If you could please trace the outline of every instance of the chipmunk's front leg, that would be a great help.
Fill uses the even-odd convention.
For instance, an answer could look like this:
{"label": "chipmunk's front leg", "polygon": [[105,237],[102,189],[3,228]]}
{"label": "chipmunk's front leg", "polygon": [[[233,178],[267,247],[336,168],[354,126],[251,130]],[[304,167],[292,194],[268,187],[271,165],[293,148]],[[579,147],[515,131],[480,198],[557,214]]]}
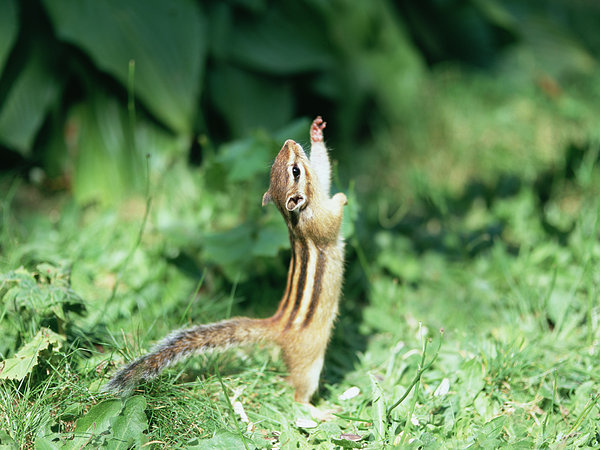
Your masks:
{"label": "chipmunk's front leg", "polygon": [[345,194],[340,192],[341,193],[336,193],[333,197],[328,200],[327,205],[327,209],[330,215],[334,218],[341,223],[343,212],[343,207],[348,204],[347,198]]}
{"label": "chipmunk's front leg", "polygon": [[331,170],[330,163],[324,142],[323,129],[325,128],[326,124],[319,115],[313,122],[310,129],[311,143],[310,162],[313,169],[317,176],[319,183],[324,194],[329,197],[330,193],[331,177]]}

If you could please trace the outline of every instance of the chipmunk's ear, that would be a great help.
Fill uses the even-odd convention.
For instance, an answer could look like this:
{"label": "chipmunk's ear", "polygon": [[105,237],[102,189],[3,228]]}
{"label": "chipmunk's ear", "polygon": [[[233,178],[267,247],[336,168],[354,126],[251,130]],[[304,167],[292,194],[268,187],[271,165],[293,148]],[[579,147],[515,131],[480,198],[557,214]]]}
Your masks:
{"label": "chipmunk's ear", "polygon": [[264,193],[262,200],[262,205],[263,207],[272,202],[272,198],[269,190]]}

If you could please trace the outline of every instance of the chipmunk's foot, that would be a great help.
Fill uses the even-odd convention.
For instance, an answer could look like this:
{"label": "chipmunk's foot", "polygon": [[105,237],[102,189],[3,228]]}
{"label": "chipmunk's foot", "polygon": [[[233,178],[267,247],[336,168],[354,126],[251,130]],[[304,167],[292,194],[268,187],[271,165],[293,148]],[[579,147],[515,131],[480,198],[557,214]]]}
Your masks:
{"label": "chipmunk's foot", "polygon": [[321,116],[317,116],[312,123],[310,132],[311,138],[311,143],[323,142],[323,130],[326,126],[326,122],[324,122]]}
{"label": "chipmunk's foot", "polygon": [[314,406],[309,403],[308,408],[312,418],[318,421],[323,422],[331,421],[335,419],[334,413],[339,413],[341,408],[329,407],[325,406],[319,407]]}

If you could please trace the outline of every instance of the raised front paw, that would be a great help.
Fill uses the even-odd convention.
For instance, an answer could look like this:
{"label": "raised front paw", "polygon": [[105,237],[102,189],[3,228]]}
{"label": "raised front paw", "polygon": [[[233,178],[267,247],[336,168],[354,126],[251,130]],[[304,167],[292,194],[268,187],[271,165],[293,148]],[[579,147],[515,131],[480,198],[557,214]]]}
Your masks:
{"label": "raised front paw", "polygon": [[336,201],[342,206],[344,206],[348,203],[346,195],[343,193],[339,192],[334,195],[333,198]]}
{"label": "raised front paw", "polygon": [[324,122],[321,116],[317,116],[312,123],[310,132],[311,138],[311,143],[323,142],[323,130],[326,126],[326,122]]}

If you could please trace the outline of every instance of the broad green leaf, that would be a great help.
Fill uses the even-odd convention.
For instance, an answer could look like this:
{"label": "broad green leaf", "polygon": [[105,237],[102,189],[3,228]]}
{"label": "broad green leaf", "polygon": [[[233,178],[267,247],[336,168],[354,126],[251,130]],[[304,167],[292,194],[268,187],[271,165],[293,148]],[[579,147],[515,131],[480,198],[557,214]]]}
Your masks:
{"label": "broad green leaf", "polygon": [[363,442],[359,441],[355,441],[345,438],[341,437],[339,438],[333,437],[335,438],[331,438],[331,442],[335,445],[344,448],[363,448]]}
{"label": "broad green leaf", "polygon": [[148,426],[147,418],[145,414],[146,402],[145,397],[138,395],[128,399],[123,410],[112,422],[112,432],[114,437],[117,442],[115,449],[127,449],[133,444],[141,441],[144,437],[143,432],[147,430]]}
{"label": "broad green leaf", "polygon": [[104,204],[114,202],[122,197],[127,190],[141,185],[140,181],[142,174],[142,159],[125,146],[125,112],[114,99],[102,98],[98,96],[90,101],[77,105],[70,111],[69,126],[74,132],[73,147],[76,151],[75,168],[73,175],[73,190],[74,196],[78,203],[82,204],[95,201],[99,201]]}
{"label": "broad green leaf", "polygon": [[485,423],[483,427],[479,431],[477,438],[477,442],[480,448],[498,448],[499,444],[498,438],[499,438],[503,430],[504,426],[507,421],[507,415],[501,415]]}
{"label": "broad green leaf", "polygon": [[34,51],[12,85],[0,112],[0,142],[26,156],[30,154],[36,135],[40,128],[49,109],[57,99],[60,91],[60,84],[37,51]]}
{"label": "broad green leaf", "polygon": [[475,398],[473,402],[473,406],[480,416],[484,419],[486,419],[492,416],[494,411],[492,402],[489,397],[485,392],[480,392]]}
{"label": "broad green leaf", "polygon": [[536,63],[536,70],[543,70],[555,77],[573,74],[592,74],[598,67],[598,62],[581,41],[576,37],[575,33],[571,32],[566,28],[549,19],[546,13],[533,13],[523,20],[519,29],[523,39]]}
{"label": "broad green leaf", "polygon": [[258,175],[266,173],[269,161],[271,148],[259,139],[255,138],[246,138],[248,139],[238,140],[221,146],[217,158],[217,162],[225,166],[227,180],[231,183],[237,183],[255,179]]}
{"label": "broad green leaf", "polygon": [[278,145],[278,146],[283,144],[285,140],[290,139],[300,142],[308,141],[310,127],[313,118],[308,118],[305,117],[296,119],[288,123],[283,127],[273,133],[273,138]]}
{"label": "broad green leaf", "polygon": [[371,373],[368,373],[371,381],[372,395],[372,410],[371,416],[375,430],[375,437],[379,440],[384,440],[386,435],[386,407],[385,403],[384,392],[375,376]]}
{"label": "broad green leaf", "polygon": [[[421,89],[421,84],[424,76],[423,63],[420,56],[404,28],[402,21],[398,17],[394,18],[394,12],[392,6],[389,2],[372,2],[381,6],[381,10],[374,9],[371,13],[375,14],[380,24],[379,40],[374,48],[367,46],[355,60],[356,68],[352,71],[354,76],[366,76],[361,72],[365,71],[368,78],[379,106],[391,120],[401,120],[412,113],[412,109],[417,101],[417,94]],[[352,82],[360,86],[363,80],[356,80]]]}
{"label": "broad green leaf", "polygon": [[204,248],[204,257],[208,260],[216,263],[220,265],[228,265],[247,260],[252,250],[252,235],[254,232],[254,228],[250,223],[246,223],[226,231],[212,233],[206,236]]}
{"label": "broad green leaf", "polygon": [[2,72],[6,61],[17,36],[18,27],[18,22],[16,2],[15,0],[3,0],[0,4],[0,75]]}
{"label": "broad green leaf", "polygon": [[12,437],[5,431],[0,429],[0,450],[6,450],[4,449],[12,450],[18,448],[17,444],[16,443]]}
{"label": "broad green leaf", "polygon": [[108,430],[112,419],[118,415],[122,408],[122,401],[117,399],[106,400],[93,406],[86,414],[77,421],[74,432],[74,438],[70,443],[70,448],[81,448],[88,445],[92,446],[98,444],[97,440],[101,434]]}
{"label": "broad green leaf", "polygon": [[241,19],[236,23],[227,24],[234,31],[229,31],[230,40],[225,40],[218,52],[230,60],[260,71],[280,75],[287,75],[328,68],[334,64],[332,48],[326,32],[327,27],[316,12],[305,2],[280,2],[248,20]]}
{"label": "broad green leaf", "polygon": [[53,442],[51,440],[44,437],[37,437],[35,441],[35,446],[36,450],[56,450],[60,448],[60,447]]}
{"label": "broad green leaf", "polygon": [[282,249],[289,247],[288,234],[288,230],[284,222],[279,216],[271,215],[272,220],[262,225],[259,230],[258,235],[254,244],[253,255],[257,256],[274,257]]}
{"label": "broad green leaf", "polygon": [[[209,78],[210,86],[210,97],[218,110],[227,123],[233,135],[240,137],[257,128],[265,128],[269,131],[277,130],[287,124],[292,118],[294,110],[294,101],[291,80],[273,79],[262,76],[231,66],[220,65],[211,70]],[[308,138],[308,128],[305,134]]]}
{"label": "broad green leaf", "polygon": [[515,19],[508,8],[504,6],[501,1],[493,0],[474,0],[473,3],[476,8],[487,18],[489,22],[497,26],[502,27],[510,31],[514,31],[517,24]]}
{"label": "broad green leaf", "polygon": [[40,352],[46,349],[52,344],[55,351],[60,348],[65,338],[46,328],[41,328],[33,339],[19,350],[14,357],[4,360],[2,370],[0,373],[0,379],[6,379],[21,380],[36,366]]}
{"label": "broad green leaf", "polygon": [[98,1],[94,0],[45,0],[44,3],[59,37],[79,47],[89,55],[96,65],[116,78],[124,87],[128,86],[130,60],[135,61],[134,89],[136,94],[154,115],[175,131],[186,134],[190,133],[195,115],[206,51],[206,24],[198,3],[191,0],[168,2],[157,0],[132,0],[124,2],[117,0]]}
{"label": "broad green leaf", "polygon": [[473,358],[464,364],[459,371],[459,378],[461,381],[458,388],[461,396],[465,402],[465,406],[469,405],[484,387],[485,383],[483,367],[481,363],[477,358]]}
{"label": "broad green leaf", "polygon": [[33,315],[39,318],[53,318],[65,319],[65,312],[70,310],[81,311],[84,307],[82,299],[71,289],[65,267],[60,268],[45,263],[38,265],[35,272],[31,272],[21,267],[8,273],[0,274],[0,281],[5,289],[0,293],[2,302],[6,305],[6,310],[13,314],[26,315]]}
{"label": "broad green leaf", "polygon": [[561,289],[556,289],[552,291],[547,300],[546,309],[547,316],[554,323],[556,331],[560,331],[565,320],[567,311],[572,301],[572,294]]}
{"label": "broad green leaf", "polygon": [[[219,450],[240,449],[244,449],[244,443],[239,435],[228,432],[219,432],[209,439],[202,440],[199,444],[188,447],[189,449],[202,450],[204,449],[209,450]],[[253,448],[252,444],[249,448]]]}
{"label": "broad green leaf", "polygon": [[75,155],[75,166],[73,176],[73,189],[75,197],[79,204],[97,201],[106,204],[114,203],[132,192],[140,192],[145,184],[147,173],[146,153],[150,158],[151,168],[162,171],[172,155],[180,152],[182,141],[170,135],[142,117],[138,117],[133,128],[126,111],[115,98],[97,95],[86,102],[74,106],[69,113],[68,128],[73,131],[69,144]]}

